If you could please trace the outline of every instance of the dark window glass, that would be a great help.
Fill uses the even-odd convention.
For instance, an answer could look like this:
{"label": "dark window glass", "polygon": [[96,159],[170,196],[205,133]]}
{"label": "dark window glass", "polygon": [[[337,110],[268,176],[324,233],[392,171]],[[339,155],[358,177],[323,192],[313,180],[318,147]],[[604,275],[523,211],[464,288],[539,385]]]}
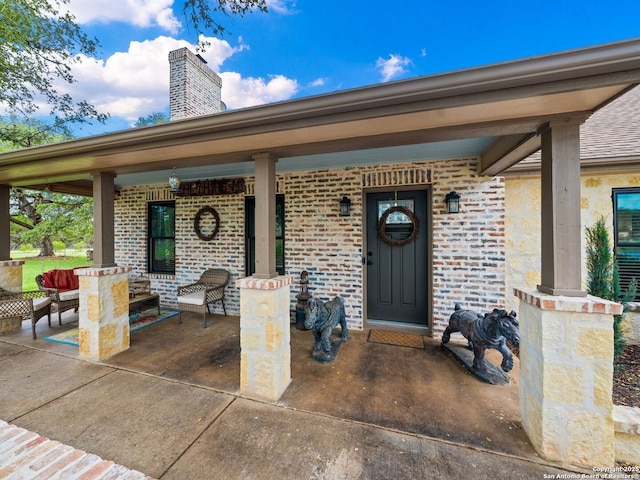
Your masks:
{"label": "dark window glass", "polygon": [[175,202],[156,202],[148,204],[148,230],[149,234],[148,243],[148,258],[149,272],[154,273],[162,273],[175,274]]}
{"label": "dark window glass", "polygon": [[[633,278],[640,281],[640,188],[613,189],[614,225],[614,242],[616,259],[618,264],[621,290],[625,291]],[[640,302],[640,291],[635,300]]]}
{"label": "dark window glass", "polygon": [[[246,275],[249,276],[255,273],[255,197],[245,197],[245,255]],[[284,224],[285,218],[284,199],[284,195],[278,194],[276,197],[276,270],[280,275],[284,275],[285,271],[284,260],[284,245],[285,231]]]}

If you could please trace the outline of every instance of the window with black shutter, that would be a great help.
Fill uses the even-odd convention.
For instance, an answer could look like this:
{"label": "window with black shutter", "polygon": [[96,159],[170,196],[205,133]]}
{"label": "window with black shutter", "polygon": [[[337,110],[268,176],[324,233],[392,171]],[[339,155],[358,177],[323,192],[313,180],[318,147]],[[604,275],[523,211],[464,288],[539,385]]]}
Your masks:
{"label": "window with black shutter", "polygon": [[148,267],[150,273],[158,273],[175,274],[175,202],[154,202],[148,204]]}

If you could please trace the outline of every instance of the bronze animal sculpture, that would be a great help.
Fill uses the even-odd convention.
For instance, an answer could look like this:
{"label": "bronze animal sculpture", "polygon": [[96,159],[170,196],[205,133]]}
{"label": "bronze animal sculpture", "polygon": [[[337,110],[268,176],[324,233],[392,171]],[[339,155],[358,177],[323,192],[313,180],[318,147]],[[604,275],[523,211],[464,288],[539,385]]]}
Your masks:
{"label": "bronze animal sculpture", "polygon": [[490,313],[482,315],[469,310],[463,310],[460,305],[456,303],[454,313],[450,316],[449,324],[442,335],[442,344],[449,343],[451,333],[460,332],[468,341],[469,348],[474,352],[473,368],[480,371],[486,371],[486,366],[484,361],[486,349],[491,348],[498,350],[503,356],[501,367],[503,371],[508,372],[513,368],[513,354],[506,344],[507,340],[516,347],[519,345],[519,324],[517,320],[515,311],[508,312],[500,309],[495,309]]}
{"label": "bronze animal sculpture", "polygon": [[339,325],[341,326],[341,338],[343,343],[348,340],[348,334],[344,304],[344,300],[337,296],[332,300],[325,303],[317,299],[310,299],[306,311],[305,328],[312,330],[315,342],[312,357],[321,362],[329,362],[333,360],[331,353],[332,349],[330,338],[333,329]]}

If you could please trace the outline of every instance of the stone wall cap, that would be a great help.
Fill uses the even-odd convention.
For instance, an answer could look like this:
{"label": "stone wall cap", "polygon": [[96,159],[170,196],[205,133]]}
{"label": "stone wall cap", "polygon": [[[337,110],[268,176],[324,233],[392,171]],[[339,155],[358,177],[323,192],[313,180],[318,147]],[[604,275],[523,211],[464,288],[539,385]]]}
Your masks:
{"label": "stone wall cap", "polygon": [[589,295],[581,297],[556,296],[543,293],[536,290],[527,290],[514,288],[514,295],[521,300],[543,310],[547,310],[573,312],[596,313],[619,315],[623,313],[623,308],[622,304],[597,297]]}
{"label": "stone wall cap", "polygon": [[289,275],[281,275],[268,279],[261,279],[253,277],[247,277],[236,280],[236,286],[241,289],[270,290],[275,290],[291,284],[293,283],[293,276]]}
{"label": "stone wall cap", "polygon": [[0,267],[7,267],[24,265],[25,261],[23,260],[2,260],[4,261],[0,261]]}
{"label": "stone wall cap", "polygon": [[93,276],[91,277],[106,276],[126,273],[127,275],[132,269],[128,266],[116,266],[118,267],[96,268],[94,267],[82,268],[74,270],[74,274],[78,276]]}
{"label": "stone wall cap", "polygon": [[613,412],[614,428],[616,432],[620,432],[632,435],[640,435],[640,408],[617,405],[613,405]]}

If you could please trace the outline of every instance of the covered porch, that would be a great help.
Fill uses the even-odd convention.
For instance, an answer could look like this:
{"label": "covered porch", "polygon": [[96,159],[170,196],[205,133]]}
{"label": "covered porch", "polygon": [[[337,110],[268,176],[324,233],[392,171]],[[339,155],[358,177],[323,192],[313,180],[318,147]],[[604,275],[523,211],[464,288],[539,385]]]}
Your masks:
{"label": "covered porch", "polygon": [[[281,103],[4,154],[0,156],[0,225],[8,225],[8,190],[13,186],[90,191],[94,198],[95,241],[94,266],[81,289],[80,325],[88,321],[87,308],[93,295],[95,305],[108,304],[109,309],[94,314],[112,333],[113,311],[123,314],[122,302],[129,265],[117,265],[114,241],[114,205],[118,187],[165,181],[177,165],[183,180],[254,175],[257,237],[254,276],[238,280],[240,324],[240,394],[272,402],[282,402],[295,393],[296,374],[302,378],[314,368],[300,370],[294,359],[295,336],[289,332],[291,271],[278,276],[275,263],[275,215],[278,172],[302,172],[333,167],[348,169],[365,165],[440,160],[438,169],[455,179],[460,167],[449,168],[449,159],[474,159],[463,164],[491,190],[492,178],[499,184],[501,172],[542,148],[542,252],[541,283],[534,292],[518,291],[523,317],[523,357],[532,360],[521,383],[520,406],[523,422],[536,450],[546,458],[573,465],[613,464],[613,430],[611,414],[609,333],[611,317],[619,306],[586,297],[582,287],[579,171],[579,125],[595,110],[640,83],[640,40],[625,42]],[[428,321],[445,322],[457,297],[471,292],[457,289],[446,257],[437,258],[451,237],[452,220],[443,217],[445,196],[451,185],[427,174],[423,183],[434,206],[431,225],[445,233],[428,241],[425,256],[440,261],[429,273],[428,287],[419,293],[429,295]],[[367,192],[364,186],[354,181],[348,186],[358,193],[355,204],[361,207],[354,223],[360,236],[350,243],[361,255],[352,255],[345,270],[355,271],[366,263],[363,198]],[[481,215],[487,208],[500,206],[501,195],[483,195],[456,228],[464,233],[465,226],[485,223]],[[9,271],[14,265],[9,258],[8,228],[0,244],[0,259]],[[575,347],[572,331],[579,332],[579,357],[569,359],[551,355]],[[565,398],[562,371],[573,371],[572,381],[579,393]],[[271,334],[278,344],[254,340],[255,326]],[[353,360],[372,383],[378,373],[367,364]],[[130,344],[126,336],[115,336],[111,346],[126,351]],[[360,295],[360,326],[368,325],[364,294]],[[460,274],[482,276],[482,268],[474,264]],[[502,292],[491,301],[498,305],[514,292]],[[577,415],[581,420],[567,430],[563,421]],[[367,280],[361,273],[355,288],[364,290]],[[413,364],[417,378],[430,370]],[[264,348],[252,357],[251,346],[258,342]],[[113,357],[136,356],[134,348]],[[557,335],[557,324],[563,325],[567,334]],[[110,362],[97,351],[93,358]],[[417,404],[422,410],[427,400],[423,398]],[[413,376],[409,385],[421,384]],[[385,403],[390,413],[398,409]],[[358,401],[347,402],[357,410]],[[499,252],[492,261],[502,262]]]}

